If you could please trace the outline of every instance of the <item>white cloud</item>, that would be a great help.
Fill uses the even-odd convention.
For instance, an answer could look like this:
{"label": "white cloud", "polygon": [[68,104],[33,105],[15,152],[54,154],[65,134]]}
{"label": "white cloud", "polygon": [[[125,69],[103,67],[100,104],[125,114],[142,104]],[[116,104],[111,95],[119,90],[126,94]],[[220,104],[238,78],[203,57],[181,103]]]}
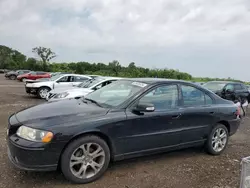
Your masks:
{"label": "white cloud", "polygon": [[[0,40],[5,44],[18,49],[29,55],[32,47],[40,45],[50,47],[59,53],[58,60],[85,60],[84,58],[95,61],[110,58],[110,60],[120,57],[123,62],[136,59],[140,65],[150,66],[153,64],[143,57],[143,55],[154,57],[154,54],[160,53],[163,54],[162,59],[158,59],[158,67],[165,67],[162,63],[171,56],[172,61],[178,62],[171,67],[197,74],[198,70],[191,70],[179,57],[181,53],[189,55],[193,54],[193,62],[198,61],[197,55],[195,49],[201,47],[207,55],[205,56],[211,57],[211,61],[221,59],[212,49],[218,49],[218,51],[224,51],[230,47],[235,48],[235,45],[248,47],[250,26],[250,5],[249,0],[162,0],[48,0],[40,1],[26,0],[0,0]],[[224,52],[223,57],[219,63],[223,66],[228,57]],[[235,57],[238,57],[243,62],[247,61],[240,55],[235,53]],[[97,53],[96,58],[88,53]],[[194,51],[186,51],[187,46]],[[170,54],[170,49],[176,49]],[[221,76],[231,76],[225,73]],[[168,53],[168,57],[163,55]],[[137,57],[139,53],[141,57]]]}

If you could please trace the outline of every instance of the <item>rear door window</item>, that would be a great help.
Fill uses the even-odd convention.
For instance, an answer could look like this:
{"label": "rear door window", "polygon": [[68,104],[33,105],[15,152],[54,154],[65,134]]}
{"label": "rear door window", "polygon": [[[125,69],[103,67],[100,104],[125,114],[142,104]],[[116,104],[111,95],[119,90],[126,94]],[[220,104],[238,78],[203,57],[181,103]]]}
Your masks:
{"label": "rear door window", "polygon": [[[182,85],[181,88],[183,99],[183,106],[188,107],[204,105],[206,104],[205,95],[206,94],[202,91],[192,86]],[[209,97],[208,95],[207,97]],[[210,102],[211,104],[211,101]]]}
{"label": "rear door window", "polygon": [[244,88],[240,85],[242,84],[235,84],[234,87],[235,90],[242,90]]}

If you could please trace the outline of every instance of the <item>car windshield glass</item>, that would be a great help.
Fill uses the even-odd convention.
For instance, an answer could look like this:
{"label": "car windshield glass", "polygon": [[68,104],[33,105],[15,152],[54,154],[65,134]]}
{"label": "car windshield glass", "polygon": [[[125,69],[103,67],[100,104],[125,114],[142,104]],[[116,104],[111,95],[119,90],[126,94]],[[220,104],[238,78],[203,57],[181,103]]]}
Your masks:
{"label": "car windshield glass", "polygon": [[104,80],[104,78],[98,78],[94,79],[88,80],[87,81],[82,83],[82,85],[78,85],[78,87],[83,88],[89,88],[100,82]]}
{"label": "car windshield glass", "polygon": [[139,82],[132,81],[128,81],[122,80],[124,81],[117,81],[110,84],[106,86],[101,88],[98,90],[87,95],[86,96],[85,98],[94,101],[104,107],[110,108],[111,107],[115,107],[121,104],[127,100],[130,97],[147,86],[147,84]]}
{"label": "car windshield glass", "polygon": [[28,74],[35,75],[36,75],[36,72],[32,71]]}
{"label": "car windshield glass", "polygon": [[51,77],[50,80],[53,81],[57,80],[59,78],[63,76],[61,74],[57,74],[57,75]]}
{"label": "car windshield glass", "polygon": [[219,82],[210,82],[212,83],[207,83],[202,86],[205,87],[205,88],[210,90],[213,91],[222,90],[223,88],[226,84],[227,83]]}

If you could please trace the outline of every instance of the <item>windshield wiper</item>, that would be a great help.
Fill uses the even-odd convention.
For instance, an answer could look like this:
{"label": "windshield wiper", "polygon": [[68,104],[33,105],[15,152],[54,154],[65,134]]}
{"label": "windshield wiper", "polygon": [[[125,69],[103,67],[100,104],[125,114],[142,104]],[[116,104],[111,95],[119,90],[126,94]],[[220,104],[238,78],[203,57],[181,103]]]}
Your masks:
{"label": "windshield wiper", "polygon": [[95,104],[100,107],[101,107],[103,106],[96,101],[92,99],[86,98],[84,98],[83,101],[86,100],[84,101],[89,101]]}

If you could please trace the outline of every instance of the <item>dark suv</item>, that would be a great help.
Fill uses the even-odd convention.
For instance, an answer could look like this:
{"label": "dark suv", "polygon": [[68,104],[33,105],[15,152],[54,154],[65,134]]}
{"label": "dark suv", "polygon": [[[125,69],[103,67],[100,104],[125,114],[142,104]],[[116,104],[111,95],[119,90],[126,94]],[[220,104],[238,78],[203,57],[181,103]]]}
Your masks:
{"label": "dark suv", "polygon": [[239,100],[242,102],[246,101],[247,99],[250,103],[250,93],[247,87],[242,83],[238,82],[220,81],[210,81],[212,82],[208,82],[202,86],[212,91],[221,97],[225,99],[233,101],[238,100]]}

